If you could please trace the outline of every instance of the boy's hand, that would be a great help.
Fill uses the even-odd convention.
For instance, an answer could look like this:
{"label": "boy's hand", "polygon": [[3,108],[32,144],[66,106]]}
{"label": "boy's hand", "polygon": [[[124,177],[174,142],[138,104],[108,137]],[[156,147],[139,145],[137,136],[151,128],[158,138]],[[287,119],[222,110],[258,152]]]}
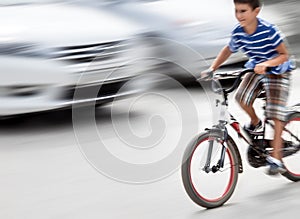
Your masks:
{"label": "boy's hand", "polygon": [[254,72],[258,74],[266,74],[266,73],[268,66],[264,64],[260,63],[261,64],[257,64],[254,69]]}
{"label": "boy's hand", "polygon": [[204,70],[204,71],[200,73],[200,79],[203,80],[209,80],[213,78],[213,76],[214,70],[212,68],[208,68],[210,69]]}

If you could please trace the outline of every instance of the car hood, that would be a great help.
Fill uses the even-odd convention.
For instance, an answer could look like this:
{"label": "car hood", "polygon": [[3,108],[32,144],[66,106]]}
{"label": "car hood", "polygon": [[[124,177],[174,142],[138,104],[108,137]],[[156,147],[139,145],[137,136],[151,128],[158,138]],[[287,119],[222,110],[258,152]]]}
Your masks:
{"label": "car hood", "polygon": [[74,5],[64,4],[43,4],[39,5],[24,5],[0,7],[0,43],[4,41],[15,42],[31,42],[44,44],[48,46],[67,46],[91,43],[95,43],[126,39],[142,31],[142,27],[132,22],[130,22],[108,12],[100,9],[95,10],[90,8],[79,7]]}

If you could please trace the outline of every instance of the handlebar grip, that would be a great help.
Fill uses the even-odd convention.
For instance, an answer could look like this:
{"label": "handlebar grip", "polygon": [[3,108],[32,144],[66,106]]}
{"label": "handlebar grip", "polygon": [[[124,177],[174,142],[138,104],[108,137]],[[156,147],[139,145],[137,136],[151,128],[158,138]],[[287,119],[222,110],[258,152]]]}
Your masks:
{"label": "handlebar grip", "polygon": [[272,71],[273,67],[267,67],[266,70],[266,72]]}

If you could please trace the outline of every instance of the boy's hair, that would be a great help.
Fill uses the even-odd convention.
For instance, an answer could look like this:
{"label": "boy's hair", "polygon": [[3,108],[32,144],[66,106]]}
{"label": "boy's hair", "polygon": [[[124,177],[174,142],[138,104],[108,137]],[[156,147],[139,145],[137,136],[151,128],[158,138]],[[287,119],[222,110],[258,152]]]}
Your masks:
{"label": "boy's hair", "polygon": [[252,8],[253,9],[257,8],[261,6],[261,4],[260,0],[234,0],[234,3],[249,4]]}

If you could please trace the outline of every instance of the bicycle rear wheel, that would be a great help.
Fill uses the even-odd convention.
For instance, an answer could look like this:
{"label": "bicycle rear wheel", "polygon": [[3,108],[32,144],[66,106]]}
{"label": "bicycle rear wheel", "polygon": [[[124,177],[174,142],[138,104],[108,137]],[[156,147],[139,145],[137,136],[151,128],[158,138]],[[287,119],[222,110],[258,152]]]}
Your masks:
{"label": "bicycle rear wheel", "polygon": [[300,113],[294,113],[289,116],[289,117],[282,135],[285,142],[285,144],[283,150],[283,162],[287,169],[287,173],[281,174],[290,180],[295,181],[299,181],[300,179]]}
{"label": "bicycle rear wheel", "polygon": [[207,132],[202,134],[191,142],[185,151],[181,171],[184,188],[191,199],[197,204],[206,208],[214,208],[223,205],[232,195],[237,184],[239,169],[239,162],[235,144],[230,137],[227,143],[227,147],[225,155],[224,166],[215,172],[211,171],[207,173],[204,168],[206,163],[209,149],[210,141],[213,141],[212,153],[211,158],[210,167],[217,165],[220,158],[223,145],[220,141],[221,137],[218,133]]}

